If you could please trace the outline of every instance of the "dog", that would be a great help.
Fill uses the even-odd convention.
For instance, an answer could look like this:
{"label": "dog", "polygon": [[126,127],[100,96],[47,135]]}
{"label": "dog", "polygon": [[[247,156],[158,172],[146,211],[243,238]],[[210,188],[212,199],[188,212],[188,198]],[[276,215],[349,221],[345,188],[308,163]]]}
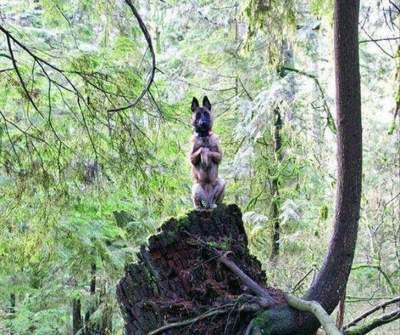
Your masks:
{"label": "dog", "polygon": [[198,101],[194,96],[191,104],[192,116],[192,124],[194,131],[192,139],[192,147],[190,153],[190,160],[192,167],[192,175],[193,179],[192,196],[194,207],[199,210],[209,210],[217,207],[217,204],[221,203],[223,199],[225,187],[225,181],[218,177],[218,167],[222,158],[222,152],[220,148],[218,137],[212,133],[213,119],[211,104],[206,95],[203,99],[203,105],[201,108]]}

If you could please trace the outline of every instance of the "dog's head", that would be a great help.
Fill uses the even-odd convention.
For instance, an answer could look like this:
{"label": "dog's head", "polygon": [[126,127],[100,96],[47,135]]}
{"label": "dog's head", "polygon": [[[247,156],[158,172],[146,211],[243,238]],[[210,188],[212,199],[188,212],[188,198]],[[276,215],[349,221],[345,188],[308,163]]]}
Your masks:
{"label": "dog's head", "polygon": [[201,108],[198,101],[194,96],[191,107],[192,113],[192,124],[196,132],[201,136],[207,136],[212,128],[213,123],[213,119],[211,111],[211,104],[206,95],[203,99],[203,105]]}

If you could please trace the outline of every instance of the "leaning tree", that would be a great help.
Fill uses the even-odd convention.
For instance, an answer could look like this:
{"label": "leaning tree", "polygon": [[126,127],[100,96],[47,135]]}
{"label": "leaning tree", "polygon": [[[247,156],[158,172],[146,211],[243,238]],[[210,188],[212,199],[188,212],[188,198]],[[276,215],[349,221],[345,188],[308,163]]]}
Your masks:
{"label": "leaning tree", "polygon": [[[329,249],[322,267],[313,283],[304,296],[305,300],[318,301],[329,314],[334,310],[344,292],[350,273],[356,245],[360,207],[362,176],[362,134],[358,38],[359,0],[336,0],[334,12],[334,39],[335,61],[336,91],[337,152],[337,184],[335,217],[333,235],[330,242]],[[294,316],[282,322],[281,315],[273,310],[265,311],[267,326],[271,328],[271,319],[275,325],[271,334],[309,334],[316,330],[319,325],[317,320],[309,314],[305,315],[300,327]]]}

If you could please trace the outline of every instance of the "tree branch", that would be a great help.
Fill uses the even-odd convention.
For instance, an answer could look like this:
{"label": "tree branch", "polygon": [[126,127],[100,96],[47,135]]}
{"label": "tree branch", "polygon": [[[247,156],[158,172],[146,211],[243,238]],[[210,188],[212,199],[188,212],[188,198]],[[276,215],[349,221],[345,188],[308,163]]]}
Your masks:
{"label": "tree branch", "polygon": [[343,327],[344,331],[345,330],[353,326],[354,326],[362,320],[382,308],[383,310],[386,306],[400,302],[400,296],[398,296],[388,301],[382,303],[368,310],[352,321]]}
{"label": "tree branch", "polygon": [[116,108],[108,110],[110,112],[117,112],[125,110],[131,108],[135,107],[150,89],[151,86],[154,80],[156,68],[156,60],[155,53],[152,42],[151,37],[147,29],[147,28],[138,12],[130,0],[125,0],[125,2],[130,8],[133,14],[137,20],[140,28],[146,40],[151,54],[152,60],[152,66],[150,74],[146,85],[139,96],[131,103],[123,107]]}
{"label": "tree branch", "polygon": [[374,329],[378,327],[394,321],[400,318],[400,308],[392,312],[388,313],[365,324],[365,325],[354,327],[354,329],[345,330],[343,334],[344,335],[362,335],[366,334]]}
{"label": "tree branch", "polygon": [[226,267],[239,277],[240,280],[254,293],[260,297],[265,299],[268,304],[275,304],[275,301],[267,291],[259,285],[251,278],[246,274],[232,261],[227,258],[228,253],[221,254],[219,251],[215,250],[216,253],[220,254],[218,261],[225,265]]}
{"label": "tree branch", "polygon": [[327,124],[331,129],[334,134],[336,134],[337,130],[337,128],[329,107],[327,103],[323,89],[316,75],[312,74],[293,68],[285,66],[282,69],[287,71],[296,73],[307,77],[313,80],[319,91],[323,102],[323,107],[326,113],[327,123]]}
{"label": "tree branch", "polygon": [[220,314],[224,314],[228,312],[227,311],[226,308],[232,306],[230,305],[226,306],[223,306],[217,309],[207,311],[207,312],[200,315],[191,319],[189,319],[179,322],[172,323],[165,325],[150,332],[146,335],[155,335],[165,331],[169,329],[174,328],[180,327],[194,323],[206,318],[216,315]]}

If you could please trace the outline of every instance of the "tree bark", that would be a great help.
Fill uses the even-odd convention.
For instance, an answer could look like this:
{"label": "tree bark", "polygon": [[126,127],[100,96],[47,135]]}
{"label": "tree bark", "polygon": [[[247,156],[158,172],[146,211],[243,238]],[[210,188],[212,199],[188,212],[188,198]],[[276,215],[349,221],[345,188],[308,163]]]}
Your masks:
{"label": "tree bark", "polygon": [[335,5],[335,32],[334,36],[335,50],[336,98],[337,130],[337,161],[338,165],[337,180],[335,220],[333,236],[331,240],[328,254],[321,269],[314,283],[310,288],[306,296],[310,300],[320,301],[326,310],[331,313],[336,306],[344,291],[350,273],[356,244],[360,206],[362,175],[362,137],[360,83],[358,46],[358,32],[359,0],[336,0]]}
{"label": "tree bark", "polygon": [[[280,205],[279,192],[278,177],[273,177],[272,181],[271,194],[272,195],[270,216],[273,223],[272,246],[271,257],[271,261],[277,258],[279,254],[280,246],[280,222],[279,211]],[[281,114],[278,106],[274,111],[274,148],[276,164],[279,165],[282,160],[282,155],[281,151],[282,147],[282,140],[281,136],[282,122]]]}
{"label": "tree bark", "polygon": [[83,322],[81,312],[81,303],[80,299],[73,299],[72,304],[72,315],[73,331],[73,335],[78,334],[79,330],[80,332],[83,326]]}

